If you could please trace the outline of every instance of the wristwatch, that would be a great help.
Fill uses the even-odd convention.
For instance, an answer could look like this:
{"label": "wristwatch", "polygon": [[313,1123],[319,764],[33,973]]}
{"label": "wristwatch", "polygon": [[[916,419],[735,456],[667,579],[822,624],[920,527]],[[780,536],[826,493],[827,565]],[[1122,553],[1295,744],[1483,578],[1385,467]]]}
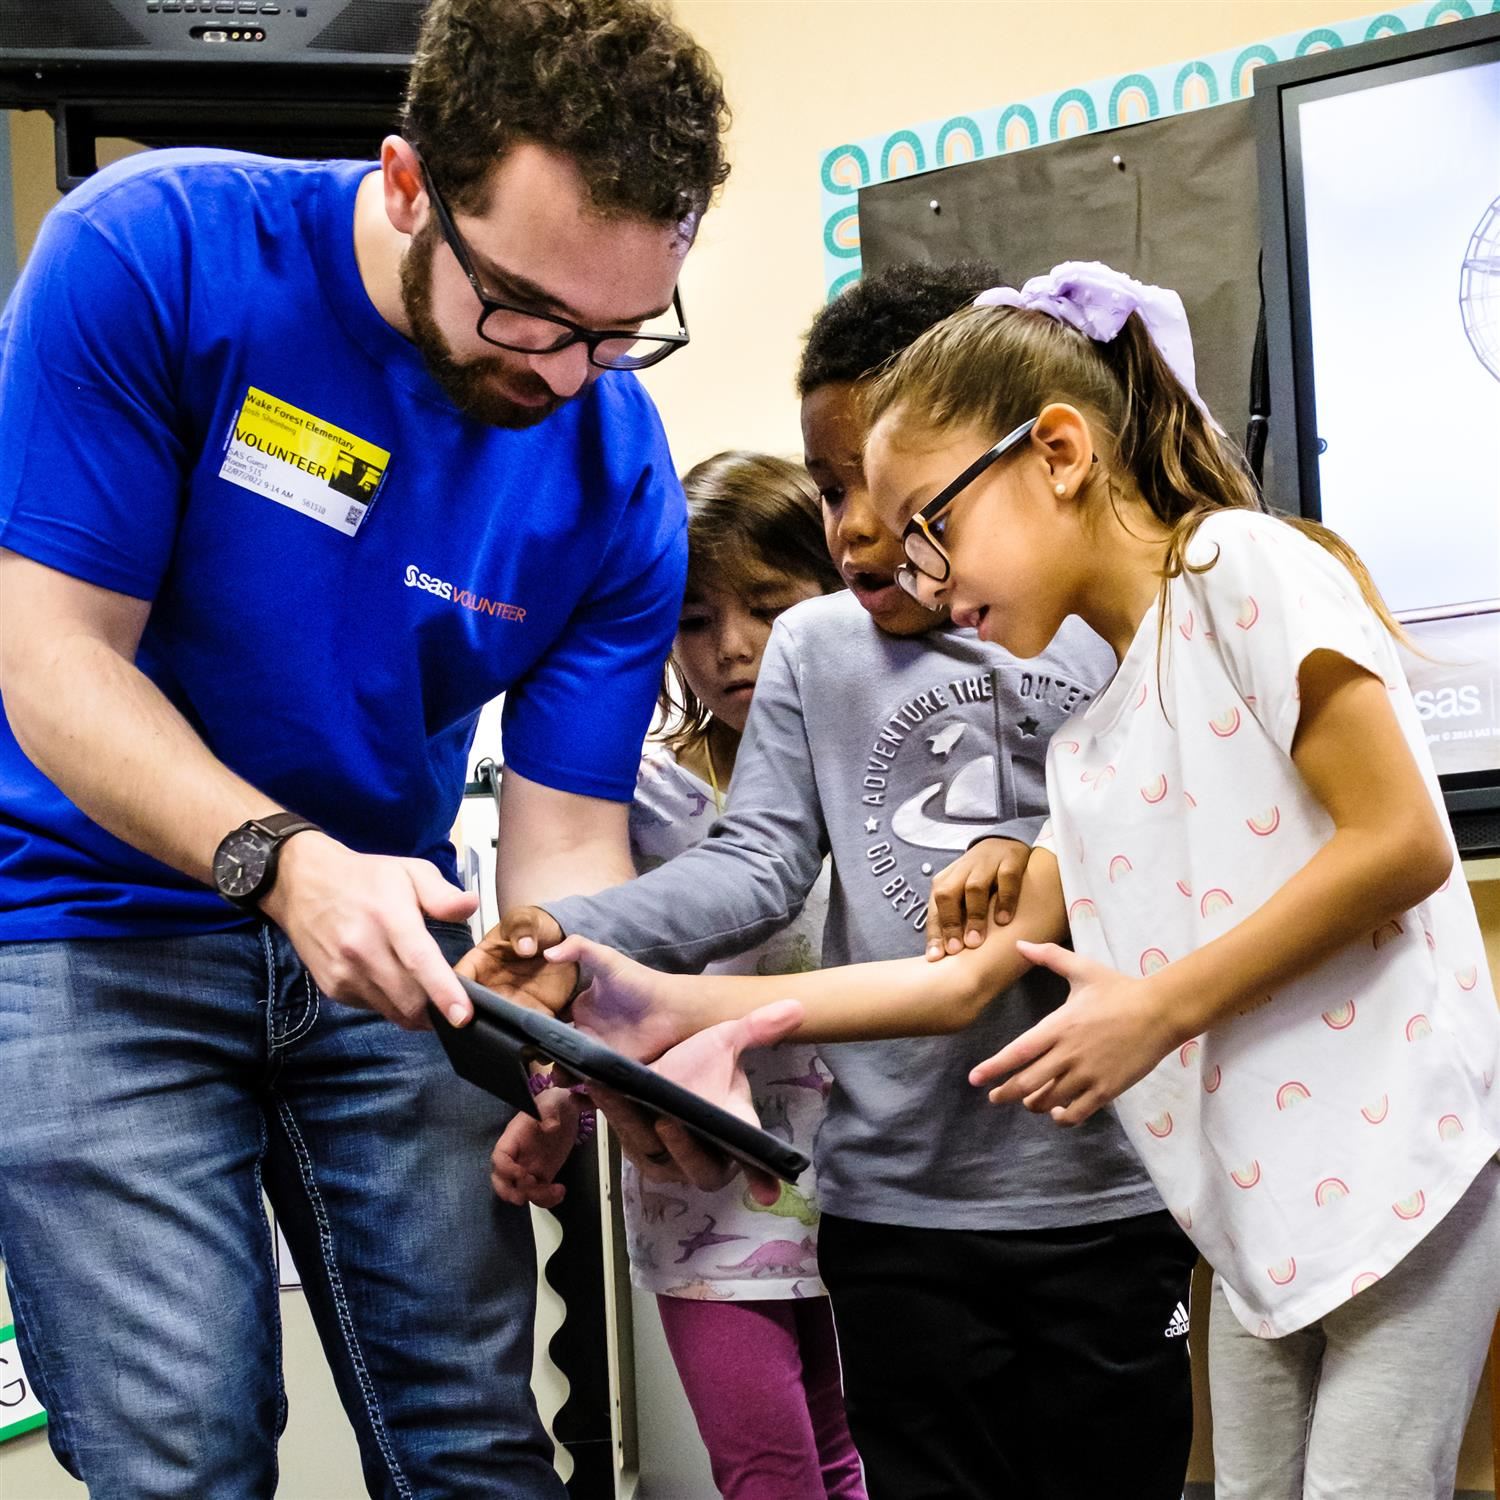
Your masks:
{"label": "wristwatch", "polygon": [[212,864],[213,881],[218,894],[231,905],[246,911],[255,911],[274,886],[280,850],[287,840],[303,831],[316,830],[317,825],[295,813],[283,812],[246,822],[228,833],[217,847]]}

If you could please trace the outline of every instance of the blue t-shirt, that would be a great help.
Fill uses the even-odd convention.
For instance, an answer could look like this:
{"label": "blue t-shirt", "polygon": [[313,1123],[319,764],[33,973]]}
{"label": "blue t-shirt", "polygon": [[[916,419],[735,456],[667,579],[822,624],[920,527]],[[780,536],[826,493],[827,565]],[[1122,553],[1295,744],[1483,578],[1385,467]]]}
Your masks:
{"label": "blue t-shirt", "polygon": [[[177,150],[141,155],[99,173],[50,214],[0,325],[0,546],[110,590],[153,602],[137,661],[228,768],[357,850],[423,857],[454,878],[450,837],[480,706],[505,692],[505,759],[520,774],[559,790],[627,802],[678,611],[686,560],[684,505],[655,409],[633,376],[611,373],[534,429],[506,432],[463,417],[430,378],[415,347],[383,321],[363,290],[352,243],[355,193],[370,164],[288,162],[214,151]],[[32,765],[0,718],[0,940],[207,931],[245,920],[209,890],[106,834]]]}

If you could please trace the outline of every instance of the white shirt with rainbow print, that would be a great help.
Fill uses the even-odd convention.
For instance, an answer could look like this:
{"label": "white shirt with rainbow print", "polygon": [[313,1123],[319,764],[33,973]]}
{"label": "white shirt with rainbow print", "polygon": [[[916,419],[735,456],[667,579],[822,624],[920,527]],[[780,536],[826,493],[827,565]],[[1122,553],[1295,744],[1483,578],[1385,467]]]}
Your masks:
{"label": "white shirt with rainbow print", "polygon": [[[1311,1323],[1389,1272],[1453,1206],[1500,1144],[1500,1021],[1472,902],[1458,866],[1432,898],[1342,950],[1256,1008],[1186,1043],[1116,1102],[1120,1119],[1170,1209],[1222,1277],[1231,1307],[1248,1330],[1272,1338]],[[1057,855],[1076,950],[1130,975],[1147,974],[1219,936],[1259,907],[1331,837],[1332,825],[1291,762],[1301,661],[1320,648],[1339,653],[1380,677],[1435,800],[1441,797],[1423,732],[1393,641],[1345,568],[1326,550],[1282,521],[1237,510],[1205,520],[1188,550],[1191,564],[1213,566],[1172,580],[1158,659],[1159,610],[1148,613],[1108,689],[1055,734],[1047,762],[1051,822],[1038,841]]]}

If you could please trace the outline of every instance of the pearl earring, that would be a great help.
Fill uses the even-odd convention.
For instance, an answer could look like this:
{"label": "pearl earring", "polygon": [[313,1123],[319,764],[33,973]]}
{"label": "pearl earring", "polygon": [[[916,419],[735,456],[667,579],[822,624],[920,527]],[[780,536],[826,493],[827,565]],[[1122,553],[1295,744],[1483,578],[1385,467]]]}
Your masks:
{"label": "pearl earring", "polygon": [[1066,494],[1066,483],[1059,482],[1054,485],[1055,494],[1060,498]]}

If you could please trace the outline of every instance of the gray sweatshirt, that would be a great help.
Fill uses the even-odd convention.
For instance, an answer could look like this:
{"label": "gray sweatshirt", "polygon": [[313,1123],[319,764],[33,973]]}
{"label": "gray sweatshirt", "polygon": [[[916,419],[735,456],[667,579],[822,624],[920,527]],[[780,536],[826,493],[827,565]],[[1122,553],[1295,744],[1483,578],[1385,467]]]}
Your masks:
{"label": "gray sweatshirt", "polygon": [[[952,627],[910,639],[883,635],[852,596],[842,592],[800,604],[778,620],[764,656],[726,810],[706,840],[629,884],[548,906],[562,927],[609,944],[656,968],[688,973],[757,944],[796,915],[830,853],[833,881],[822,953],[824,966],[919,955],[931,877],[986,832],[1031,842],[1045,813],[1044,757],[1049,736],[1114,672],[1113,655],[1082,623],[1070,619],[1045,655],[1025,662]],[[1012,1230],[1091,1223],[1156,1211],[1162,1205],[1109,1109],[1071,1130],[1015,1106],[997,1108],[967,1082],[967,1072],[1064,999],[1065,987],[1049,973],[1036,970],[1000,996],[971,1028],[951,1036],[819,1045],[835,1083],[815,1149],[820,1198],[826,1211],[862,1221],[922,1227]]]}

